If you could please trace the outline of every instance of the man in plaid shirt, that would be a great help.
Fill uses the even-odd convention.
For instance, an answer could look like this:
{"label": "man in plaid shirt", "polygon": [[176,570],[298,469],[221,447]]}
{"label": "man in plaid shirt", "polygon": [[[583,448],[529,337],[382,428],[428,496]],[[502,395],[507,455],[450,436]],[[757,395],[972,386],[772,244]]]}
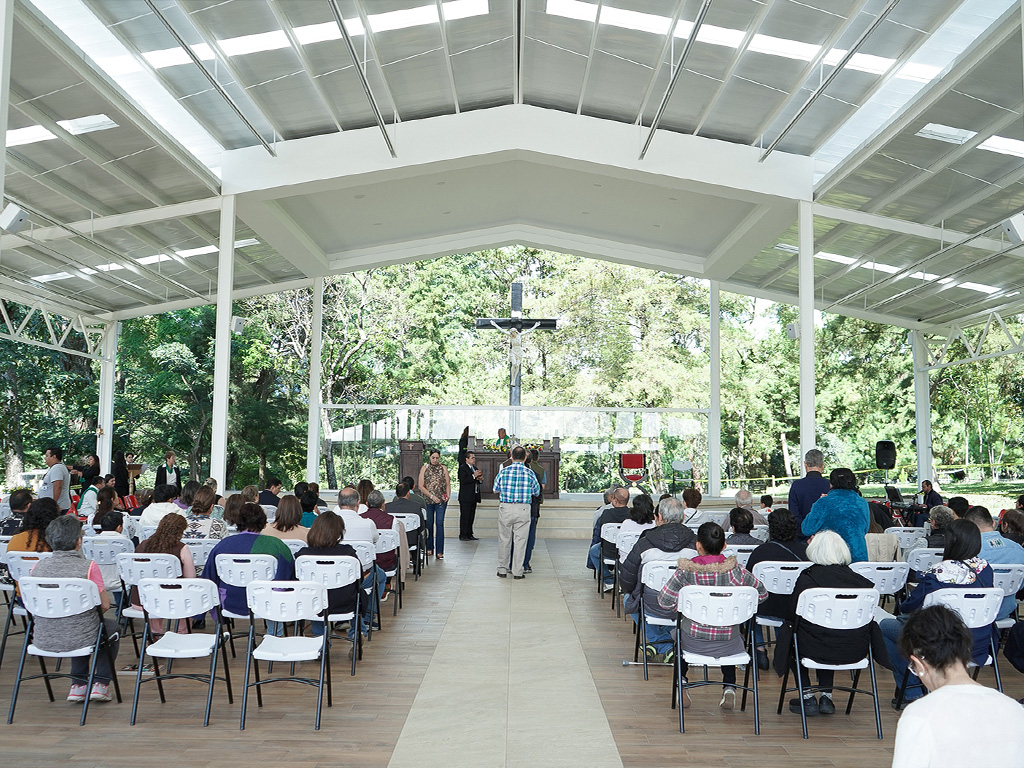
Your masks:
{"label": "man in plaid shirt", "polygon": [[512,464],[502,469],[495,478],[492,488],[499,496],[498,533],[498,563],[497,576],[506,579],[511,558],[513,579],[525,579],[523,563],[529,531],[531,503],[532,497],[540,494],[540,487],[535,473],[525,465],[526,451],[522,446],[515,446],[511,452]]}

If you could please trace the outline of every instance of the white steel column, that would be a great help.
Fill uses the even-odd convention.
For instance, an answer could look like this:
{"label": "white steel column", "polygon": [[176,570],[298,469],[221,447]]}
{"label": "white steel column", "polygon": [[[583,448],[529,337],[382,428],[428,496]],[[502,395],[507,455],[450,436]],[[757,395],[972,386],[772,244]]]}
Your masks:
{"label": "white steel column", "polygon": [[721,318],[719,286],[717,281],[710,281],[710,303],[709,307],[710,321],[710,408],[708,418],[708,447],[709,451],[708,492],[709,497],[718,497],[721,492],[721,395],[720,391],[721,377],[720,322]]}
{"label": "white steel column", "polygon": [[927,367],[927,345],[921,331],[910,331],[913,355],[915,403],[916,439],[917,477],[918,485],[923,479],[936,480],[932,476],[932,444],[930,390],[930,375]]}
{"label": "white steel column", "polygon": [[98,393],[98,409],[96,453],[99,458],[101,467],[105,473],[112,471],[111,463],[114,403],[114,386],[116,370],[116,362],[120,322],[114,321],[106,325],[102,340],[102,353]]}
{"label": "white steel column", "polygon": [[233,195],[221,197],[217,291],[215,346],[210,474],[219,484],[221,491],[227,491],[226,470],[230,363],[234,243],[235,239],[235,215],[236,201]]}
{"label": "white steel column", "polygon": [[814,273],[813,256],[814,252],[813,205],[811,201],[800,201],[798,205],[799,247],[798,305],[799,319],[799,394],[801,459],[809,449],[816,447],[815,423],[815,353],[814,330]]}
{"label": "white steel column", "polygon": [[319,475],[321,419],[320,415],[321,395],[323,307],[324,280],[321,276],[314,282],[312,294],[311,342],[309,364],[309,393],[306,482],[318,482]]}

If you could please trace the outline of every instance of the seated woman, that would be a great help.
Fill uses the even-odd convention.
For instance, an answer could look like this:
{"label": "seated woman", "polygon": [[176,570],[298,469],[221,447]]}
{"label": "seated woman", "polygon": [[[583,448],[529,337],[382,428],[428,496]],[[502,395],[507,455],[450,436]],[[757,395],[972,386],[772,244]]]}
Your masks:
{"label": "seated woman", "polygon": [[[75,515],[59,515],[46,526],[47,551],[53,551],[53,556],[38,562],[31,572],[33,576],[51,578],[77,578],[88,579],[95,583],[100,594],[101,611],[105,613],[112,605],[111,597],[104,587],[103,577],[95,562],[85,559],[81,552],[82,526]],[[35,618],[32,641],[37,647],[50,652],[65,652],[91,645],[95,640],[100,620],[95,611],[91,609],[82,613],[59,619]],[[114,619],[104,618],[111,656],[101,651],[96,661],[95,677],[91,691],[87,688],[91,656],[76,656],[71,659],[72,685],[66,700],[80,703],[88,696],[91,701],[107,702],[111,700],[109,685],[114,673],[110,656],[116,658],[118,647],[117,623]]]}
{"label": "seated woman", "polygon": [[765,543],[751,535],[754,525],[754,519],[750,510],[737,507],[730,511],[729,516],[730,525],[732,532],[726,539],[726,546],[739,545],[758,546]]}
{"label": "seated woman", "polygon": [[211,515],[214,505],[216,493],[212,488],[204,485],[195,491],[190,509],[185,519],[187,524],[184,538],[194,538],[219,540],[227,536],[227,527],[222,519],[214,519]]}
{"label": "seated woman", "polygon": [[299,499],[291,495],[281,497],[273,523],[269,523],[263,530],[262,534],[285,540],[300,540],[306,543],[308,534],[311,529],[300,524],[303,518],[303,510]]}
{"label": "seated woman", "polygon": [[[654,516],[654,507],[652,498],[645,494],[641,494],[634,498],[630,513],[630,517],[620,525],[620,538],[622,533],[637,533],[644,530],[655,527]],[[629,554],[629,550],[620,547],[618,551],[620,562],[624,562]]]}
{"label": "seated woman", "polygon": [[802,521],[802,533],[809,538],[820,530],[833,530],[841,536],[849,548],[854,562],[861,562],[869,560],[865,538],[869,530],[870,514],[867,502],[860,496],[856,477],[850,468],[837,468],[831,472],[829,477],[830,489],[828,493],[814,502],[809,513]]}
{"label": "seated woman", "polygon": [[[952,521],[947,531],[943,560],[922,572],[920,581],[909,597],[898,606],[899,617],[882,620],[880,626],[888,650],[897,691],[908,668],[908,662],[900,652],[899,639],[908,616],[921,607],[927,594],[945,588],[993,587],[993,572],[987,562],[979,557],[982,543],[980,531],[974,523],[964,519]],[[973,630],[972,658],[977,662],[982,662],[988,656],[990,636],[994,628],[990,626]],[[904,697],[904,705],[926,694],[922,682],[911,671]],[[892,702],[895,709],[898,702],[895,697]]]}
{"label": "seated woman", "polygon": [[1024,545],[1024,513],[1019,509],[1005,510],[1000,521],[999,530],[1002,536],[1019,544]]}
{"label": "seated woman", "polygon": [[[155,554],[169,554],[174,556],[181,562],[182,578],[196,578],[196,570],[190,549],[181,541],[187,526],[186,518],[180,515],[170,514],[161,519],[154,534],[140,543],[136,549],[136,553]],[[131,605],[138,610],[142,609],[137,587],[133,586],[130,595]],[[157,635],[164,633],[164,623],[162,619],[153,619],[151,623],[152,632]],[[187,629],[182,622],[175,631],[183,632]],[[135,667],[129,667],[127,671],[134,671]]]}
{"label": "seated woman", "polygon": [[[738,563],[735,556],[724,557],[721,553],[725,546],[725,531],[716,523],[709,522],[701,525],[697,533],[696,549],[699,555],[692,559],[680,558],[676,572],[668,579],[657,600],[662,608],[673,608],[677,605],[679,592],[687,585],[714,586],[752,586],[758,590],[760,603],[767,599],[767,592],[763,585]],[[707,626],[684,619],[679,642],[683,650],[699,654],[722,656],[744,653],[745,646],[740,626],[724,628]],[[721,666],[724,686],[719,706],[724,709],[733,709],[735,705],[736,666]],[[681,703],[684,708],[690,706],[690,700],[684,689],[681,693]],[[687,663],[679,659],[684,679],[687,671]]]}
{"label": "seated woman", "polygon": [[901,655],[909,659],[915,674],[931,693],[908,707],[898,721],[892,768],[922,768],[963,765],[1010,766],[1020,765],[1024,747],[1024,708],[1011,698],[975,682],[966,669],[971,657],[972,636],[958,615],[943,605],[934,605],[917,611],[906,620],[899,643]]}
{"label": "seated woman", "polygon": [[[806,560],[807,545],[797,538],[799,530],[795,517],[787,507],[777,507],[769,517],[769,541],[760,545],[750,555],[746,568],[752,572],[758,563],[772,561],[798,562]],[[777,618],[788,616],[790,605],[789,595],[769,594],[767,598],[758,608],[758,615]],[[755,625],[755,640],[757,647],[757,662],[760,669],[768,670],[770,666],[761,625]]]}
{"label": "seated woman", "polygon": [[47,552],[51,551],[45,537],[45,532],[50,522],[59,517],[61,513],[56,502],[51,498],[40,498],[32,501],[25,515],[20,532],[11,537],[8,543],[7,550],[25,552]]}
{"label": "seated woman", "polygon": [[[858,662],[867,656],[870,643],[877,663],[887,667],[888,659],[877,624],[873,621],[864,627],[853,630],[838,630],[825,628],[803,620],[797,621],[797,607],[800,595],[806,590],[814,588],[872,588],[873,582],[850,569],[851,554],[844,540],[836,532],[825,530],[814,535],[807,546],[807,557],[813,564],[802,572],[796,582],[787,613],[788,624],[779,630],[774,662],[775,670],[781,677],[796,664],[793,649],[793,627],[798,626],[797,638],[801,656],[826,664],[848,664]],[[804,694],[804,711],[807,716],[835,714],[835,707],[832,698],[833,670],[817,670],[817,685],[822,688],[819,702],[813,692]],[[811,686],[807,669],[801,666],[797,669],[804,687]],[[789,707],[792,712],[800,713],[800,699],[790,700]]]}
{"label": "seated woman", "polygon": [[[342,517],[334,514],[319,515],[315,520],[306,538],[307,546],[296,552],[296,558],[304,556],[344,556],[357,557],[357,553],[350,545],[342,543],[345,531],[345,525]],[[350,613],[355,610],[356,601],[363,576],[361,575],[359,581],[341,588],[328,590],[328,614]],[[321,636],[324,631],[324,622],[312,621],[312,636]],[[283,497],[282,504],[287,499],[292,497]]]}

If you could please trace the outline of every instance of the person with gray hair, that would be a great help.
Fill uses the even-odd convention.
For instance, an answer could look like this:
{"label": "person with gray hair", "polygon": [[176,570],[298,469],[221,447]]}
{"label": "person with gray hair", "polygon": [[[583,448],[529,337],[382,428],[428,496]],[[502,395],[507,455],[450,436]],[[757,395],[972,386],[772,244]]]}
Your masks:
{"label": "person with gray hair", "polygon": [[788,498],[788,507],[795,517],[799,530],[805,517],[810,514],[811,506],[820,498],[829,492],[831,486],[828,480],[823,476],[824,466],[824,455],[819,449],[815,448],[807,451],[804,458],[805,476],[794,481],[790,488]]}
{"label": "person with gray hair", "polygon": [[[753,504],[754,498],[752,493],[746,489],[740,489],[734,496],[736,507],[741,509],[748,510],[751,514],[753,521],[752,525],[768,525],[768,520],[758,510],[754,509]],[[724,522],[724,528],[727,533],[734,532],[732,526],[731,519],[727,516]]]}
{"label": "person with gray hair", "polygon": [[[854,589],[874,587],[873,582],[849,568],[852,558],[849,546],[839,534],[830,530],[822,530],[813,535],[807,547],[807,557],[813,564],[802,572],[796,582],[785,626],[778,631],[774,663],[775,670],[782,677],[796,666],[805,689],[803,707],[807,716],[835,714],[835,706],[832,700],[833,670],[818,670],[816,690],[807,691],[811,682],[806,668],[796,664],[792,648],[793,628],[797,623],[796,609],[800,594],[811,588],[831,588]],[[864,627],[852,630],[828,629],[801,619],[798,637],[801,655],[824,664],[851,664],[866,658],[870,644],[877,663],[888,667],[888,656],[879,627],[874,621]],[[790,711],[799,714],[802,708],[798,698],[789,702]],[[814,696],[820,691],[820,700]]]}
{"label": "person with gray hair", "polygon": [[[405,538],[404,526],[391,515],[384,511],[385,503],[383,494],[379,490],[375,489],[368,493],[366,500],[368,509],[359,516],[365,519],[372,521],[378,532],[382,530],[394,530],[399,533],[399,545]],[[389,551],[377,554],[377,564],[383,571],[391,571],[396,570],[398,563],[398,548]]]}
{"label": "person with gray hair", "polygon": [[338,503],[333,512],[344,518],[345,526],[344,541],[348,542],[353,540],[368,541],[375,543],[379,537],[377,526],[374,522],[361,516],[357,511],[360,503],[358,491],[353,486],[346,486],[338,491]]}
{"label": "person with gray hair", "polygon": [[[82,526],[75,515],[63,515],[50,522],[46,529],[45,537],[54,555],[39,561],[32,571],[32,576],[48,578],[73,578],[88,579],[95,583],[100,594],[101,611],[106,612],[112,604],[111,596],[105,588],[103,576],[98,565],[81,554]],[[82,702],[88,694],[91,701],[111,701],[109,685],[114,673],[114,663],[118,650],[117,623],[112,619],[103,619],[106,642],[96,661],[95,679],[92,688],[88,689],[90,656],[76,656],[71,659],[72,685],[67,698],[69,702]],[[90,645],[95,639],[100,619],[95,610],[91,609],[79,614],[59,619],[35,618],[33,629],[33,643],[42,650],[54,652],[67,652]]]}
{"label": "person with gray hair", "polygon": [[[656,527],[645,530],[625,560],[619,563],[619,579],[622,592],[628,596],[625,601],[625,609],[635,622],[639,621],[641,599],[646,614],[663,618],[674,618],[675,612],[663,609],[658,603],[658,592],[645,589],[640,577],[644,563],[659,560],[677,560],[685,549],[694,550],[696,537],[692,529],[683,524],[685,507],[678,499],[671,498],[661,501],[655,514]],[[673,647],[669,627],[646,623],[645,627],[647,640],[646,655],[654,661],[665,660],[665,654]]]}

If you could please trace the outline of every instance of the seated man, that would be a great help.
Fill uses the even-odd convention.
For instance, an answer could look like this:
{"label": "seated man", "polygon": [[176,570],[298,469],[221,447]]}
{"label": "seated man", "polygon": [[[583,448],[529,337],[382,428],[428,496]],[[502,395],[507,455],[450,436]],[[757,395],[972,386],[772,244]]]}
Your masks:
{"label": "seated man", "polygon": [[319,511],[317,502],[318,498],[317,494],[311,491],[307,490],[299,497],[302,513],[300,525],[306,528],[310,528],[318,515]]}
{"label": "seated man", "polygon": [[282,483],[277,477],[271,477],[267,483],[267,488],[260,492],[258,498],[258,503],[262,506],[278,506],[280,499],[280,494],[282,487]]}
{"label": "seated man", "polygon": [[105,486],[104,478],[100,475],[93,477],[87,486],[83,489],[79,499],[76,512],[80,518],[85,518],[86,522],[91,525],[97,509],[97,498],[99,490]]}
{"label": "seated man", "polygon": [[[53,553],[52,557],[39,561],[31,572],[33,576],[51,578],[79,578],[94,581],[100,594],[101,611],[106,612],[112,605],[111,596],[105,587],[103,575],[95,562],[85,559],[80,552],[82,541],[82,525],[74,515],[63,515],[50,522],[46,529],[45,538]],[[35,618],[32,643],[43,650],[54,652],[70,651],[90,645],[94,641],[100,620],[93,608],[82,613],[61,619]],[[102,648],[96,661],[95,679],[91,690],[87,689],[90,664],[90,656],[76,656],[71,659],[72,685],[67,700],[80,703],[88,695],[91,701],[111,701],[109,685],[114,673],[111,656],[116,657],[118,649],[117,623],[112,619],[103,619],[109,643],[110,657]]]}
{"label": "seated man", "polygon": [[736,507],[729,513],[729,521],[732,532],[726,539],[726,546],[739,545],[745,545],[758,546],[764,542],[750,535],[754,525],[751,510],[744,508]]}
{"label": "seated man", "polygon": [[174,484],[163,484],[156,487],[153,492],[153,502],[147,506],[140,516],[139,525],[149,527],[156,527],[164,516],[168,514],[177,514],[185,516],[184,510],[174,503],[180,494]]}
{"label": "seated man", "polygon": [[[7,500],[9,508],[9,515],[0,522],[0,536],[13,536],[22,530],[22,524],[29,507],[33,500],[31,490],[21,489],[11,493]],[[6,573],[6,565],[2,568]]]}
{"label": "seated man", "polygon": [[[363,517],[358,514],[357,510],[360,503],[358,491],[349,485],[338,492],[338,505],[334,511],[343,519],[345,527],[343,542],[348,543],[359,541],[369,542],[375,545],[379,535],[378,529],[374,521]],[[379,597],[384,598],[386,576],[382,567],[369,569],[362,585],[363,589],[368,591],[375,588]],[[370,600],[364,603],[369,606]],[[331,514],[329,511],[322,514]]]}
{"label": "seated man", "polygon": [[600,539],[600,533],[603,526],[609,523],[622,523],[629,515],[629,493],[628,489],[621,487],[615,490],[612,496],[612,507],[603,513],[595,526],[595,533],[599,541],[591,547],[588,560],[588,567],[597,570],[600,566],[600,572],[604,585],[604,591],[610,591],[613,587],[612,576],[606,565],[603,564],[603,559],[617,560],[617,550],[615,544]]}
{"label": "seated man", "polygon": [[[696,536],[692,530],[681,522],[685,511],[679,500],[672,498],[661,501],[655,514],[655,527],[644,531],[634,547],[619,567],[619,579],[623,594],[629,595],[625,601],[625,609],[635,622],[639,621],[640,602],[642,598],[646,614],[662,618],[674,618],[675,612],[663,609],[658,603],[658,592],[645,589],[641,580],[643,563],[659,560],[676,560],[682,550],[695,548]],[[645,627],[647,642],[645,653],[653,661],[661,661],[673,645],[669,627],[647,623]]]}
{"label": "seated man", "polygon": [[760,513],[766,517],[770,517],[774,501],[771,495],[766,494],[761,496],[761,504]]}
{"label": "seated man", "polygon": [[[981,549],[979,557],[986,561],[989,565],[1008,564],[1017,564],[1024,565],[1024,547],[1009,539],[1002,537],[1000,533],[995,530],[991,515],[987,508],[980,506],[975,506],[970,508],[964,517],[977,526],[981,534]],[[1012,594],[1005,597],[998,615],[996,619],[1003,619],[1009,617],[1017,605],[1016,595]]]}
{"label": "seated man", "polygon": [[[421,528],[426,525],[422,507],[410,499],[411,487],[404,482],[396,484],[394,499],[386,505],[391,514],[414,514],[418,516]],[[407,539],[409,546],[416,546],[420,530],[407,530]]]}
{"label": "seated man", "polygon": [[[767,525],[767,518],[758,511],[753,509],[753,496],[749,490],[741,489],[734,496],[736,507],[748,510],[752,516],[754,525]],[[725,522],[725,528],[727,534],[731,529],[728,518]]]}

